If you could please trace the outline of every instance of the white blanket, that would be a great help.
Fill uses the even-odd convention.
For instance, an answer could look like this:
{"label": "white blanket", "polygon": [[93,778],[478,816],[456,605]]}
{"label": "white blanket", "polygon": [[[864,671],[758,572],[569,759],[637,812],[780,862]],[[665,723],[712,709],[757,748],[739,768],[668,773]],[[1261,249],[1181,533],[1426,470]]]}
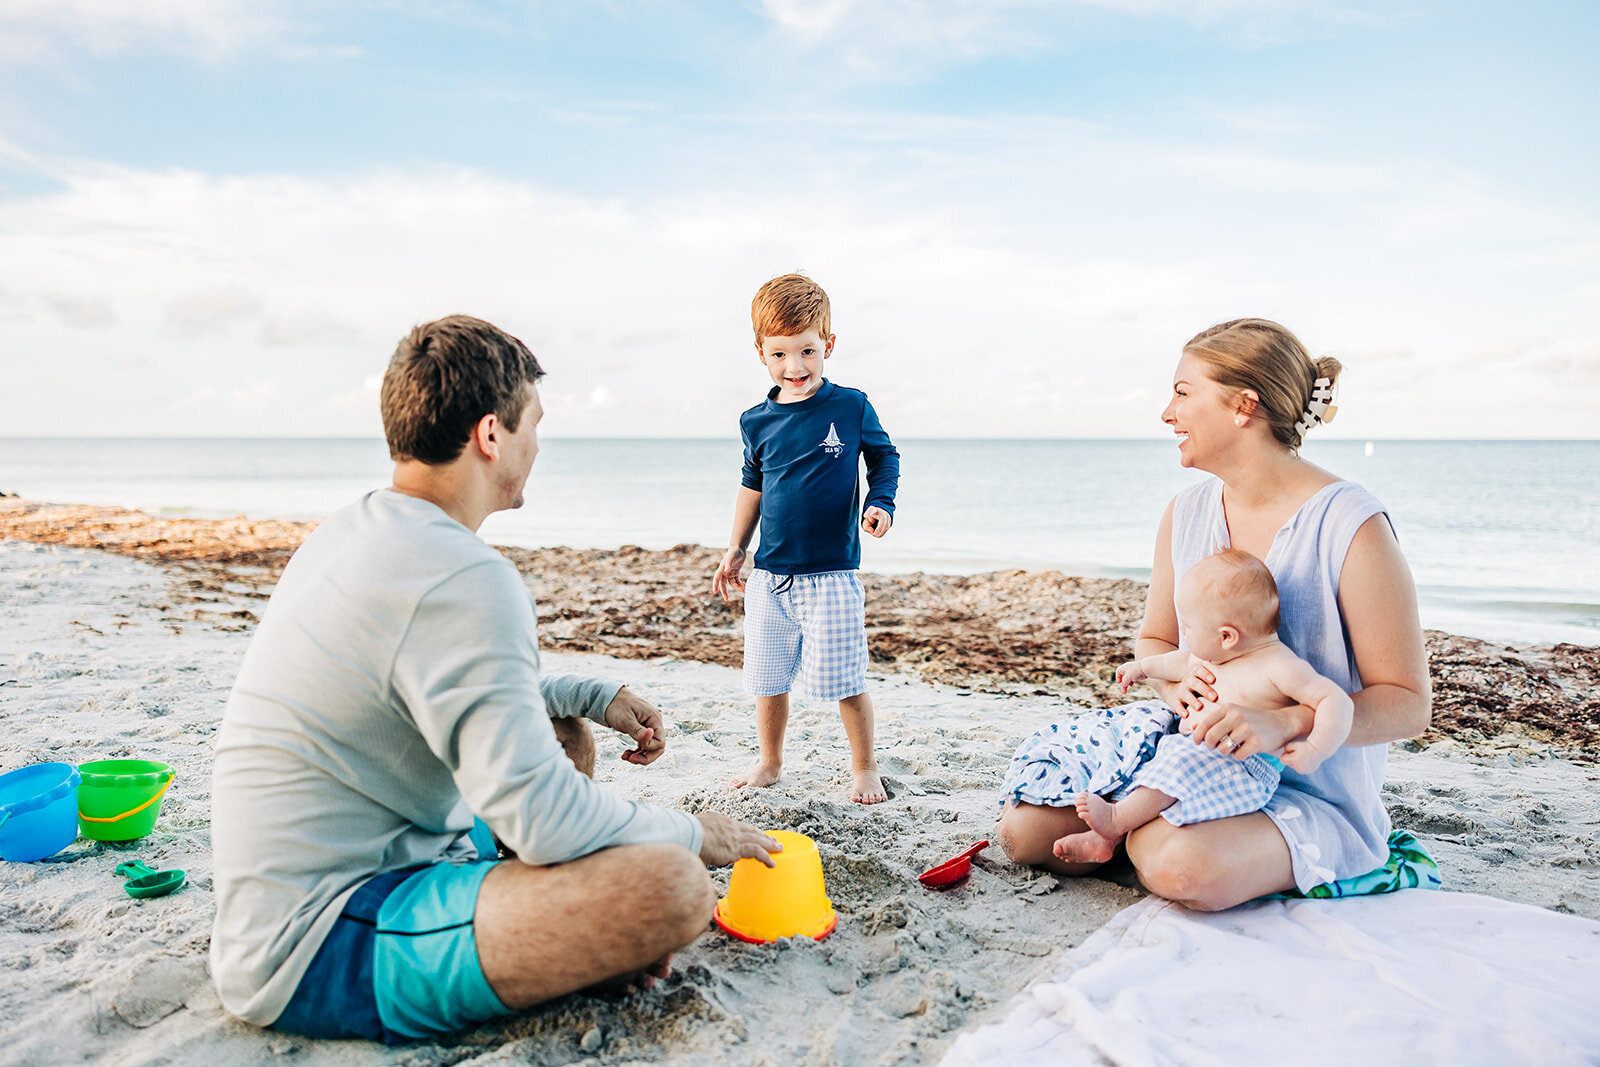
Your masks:
{"label": "white blanket", "polygon": [[944,1057],[944,1067],[1208,1064],[1538,1064],[1542,1067],[1600,1063],[1600,923],[1478,895],[1411,890],[1392,894],[1332,900],[1254,902],[1219,914],[1198,913],[1153,897],[1127,908],[1065,959],[1056,976],[1025,989],[1001,1021],[961,1036]]}

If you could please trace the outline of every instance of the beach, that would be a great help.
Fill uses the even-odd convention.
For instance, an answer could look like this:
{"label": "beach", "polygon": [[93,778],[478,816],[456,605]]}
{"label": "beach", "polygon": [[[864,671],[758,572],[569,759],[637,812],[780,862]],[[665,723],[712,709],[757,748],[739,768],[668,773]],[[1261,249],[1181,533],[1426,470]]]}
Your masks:
{"label": "beach", "polygon": [[[670,731],[667,755],[647,769],[620,761],[621,738],[601,737],[597,779],[624,796],[801,831],[817,840],[839,927],[828,939],[749,946],[714,930],[676,957],[674,976],[651,991],[619,1000],[576,996],[448,1041],[388,1049],[360,1042],[322,1042],[255,1030],[223,1012],[205,969],[212,912],[209,813],[211,743],[238,664],[278,572],[314,524],[254,519],[164,519],[120,508],[0,499],[0,766],[126,757],[165,760],[178,772],[151,837],[119,846],[80,840],[44,863],[0,865],[0,1041],[16,1063],[279,1063],[291,1058],[350,1064],[627,1063],[920,1063],[936,1061],[958,1034],[998,1016],[1025,985],[1143,894],[1125,863],[1100,878],[1071,880],[1007,865],[996,847],[981,854],[967,883],[941,894],[922,888],[914,875],[993,831],[998,785],[1012,749],[1035,729],[1082,708],[1121,702],[1111,679],[1138,627],[1145,587],[1135,580],[1073,577],[1047,571],[864,575],[880,761],[892,800],[873,809],[850,804],[843,732],[835,708],[800,701],[791,716],[784,779],[769,790],[734,792],[725,784],[755,753],[754,716],[739,681],[739,613],[708,594],[719,551],[690,544],[668,549],[505,548],[539,602],[544,668],[623,680],[664,710]],[[1438,860],[1447,890],[1475,892],[1600,920],[1600,649],[1580,645],[1514,646],[1428,631],[1435,720],[1423,737],[1393,746],[1383,794],[1398,827],[1413,831]],[[130,858],[189,872],[187,886],[170,897],[134,902],[112,870]]]}

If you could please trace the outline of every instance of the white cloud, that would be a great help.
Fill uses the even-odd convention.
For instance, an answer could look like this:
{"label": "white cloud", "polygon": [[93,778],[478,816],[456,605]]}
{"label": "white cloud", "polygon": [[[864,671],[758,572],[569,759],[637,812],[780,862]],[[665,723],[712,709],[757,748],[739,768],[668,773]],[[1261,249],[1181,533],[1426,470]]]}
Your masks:
{"label": "white cloud", "polygon": [[82,49],[101,56],[138,47],[181,50],[211,61],[274,38],[284,29],[283,3],[268,0],[37,0],[7,0],[0,8],[0,56],[39,60],[65,48]]}
{"label": "white cloud", "polygon": [[168,337],[191,339],[219,333],[229,326],[257,315],[260,311],[260,304],[256,297],[242,285],[227,284],[181,294],[168,302],[162,330]]}
{"label": "white cloud", "polygon": [[49,298],[48,302],[58,319],[65,325],[79,329],[101,329],[111,326],[117,319],[111,303],[107,298],[95,295],[63,295]]}
{"label": "white cloud", "polygon": [[[416,322],[457,311],[485,316],[525,338],[546,365],[547,435],[733,436],[738,412],[763,394],[767,381],[750,353],[748,299],[765,278],[804,265],[831,291],[840,345],[828,373],[871,393],[896,434],[982,436],[1153,435],[1177,346],[1205,324],[1246,313],[1274,316],[1349,364],[1338,436],[1461,434],[1458,419],[1470,417],[1475,435],[1593,436],[1600,405],[1591,381],[1600,323],[1571,302],[1578,280],[1600,274],[1600,260],[1561,248],[1600,249],[1595,219],[1547,215],[1476,185],[1413,233],[1401,225],[1451,189],[1451,178],[1358,166],[1320,187],[1293,162],[1254,156],[1244,168],[1186,167],[1186,147],[1119,142],[1091,128],[1014,119],[985,130],[924,124],[906,152],[964,158],[952,140],[983,139],[982,171],[886,190],[872,176],[808,213],[761,189],[620,200],[572,195],[468,170],[380,171],[329,178],[226,176],[60,163],[60,191],[0,200],[0,289],[12,306],[115,292],[117,319],[90,337],[43,317],[8,327],[8,351],[35,351],[30,401],[0,394],[0,420],[16,433],[45,432],[39,396],[70,396],[110,433],[329,434],[376,431],[376,383],[397,338]],[[72,370],[128,351],[149,354],[150,363],[107,383]],[[1490,337],[1556,339],[1475,362]],[[1281,188],[1262,190],[1251,174],[1262,167],[1284,177]],[[1502,402],[1558,389],[1554,404]]]}

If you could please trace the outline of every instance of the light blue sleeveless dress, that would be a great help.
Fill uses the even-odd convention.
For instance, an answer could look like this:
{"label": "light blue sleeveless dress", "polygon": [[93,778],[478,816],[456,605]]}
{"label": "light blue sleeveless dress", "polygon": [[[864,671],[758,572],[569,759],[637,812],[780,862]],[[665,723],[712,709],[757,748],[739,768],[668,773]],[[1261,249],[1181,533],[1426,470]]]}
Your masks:
{"label": "light blue sleeveless dress", "polygon": [[[1278,532],[1264,560],[1277,582],[1280,600],[1279,639],[1315,669],[1350,694],[1362,688],[1338,602],[1339,580],[1345,558],[1358,529],[1374,515],[1388,515],[1382,504],[1361,486],[1340,480],[1314,493]],[[1386,764],[1387,745],[1340,748],[1309,776],[1284,766],[1278,789],[1264,809],[1289,844],[1297,888],[1304,893],[1319,884],[1356,876],[1380,867],[1389,857],[1390,820],[1380,793]],[[1222,502],[1223,482],[1214,478],[1187,489],[1175,498],[1172,522],[1172,557],[1175,586],[1199,559],[1231,546]]]}
{"label": "light blue sleeveless dress", "polygon": [[[1341,480],[1316,492],[1279,531],[1264,561],[1278,584],[1280,600],[1280,639],[1321,674],[1352,693],[1362,688],[1338,604],[1338,585],[1343,563],[1357,530],[1374,515],[1388,515],[1382,504],[1362,487]],[[1284,766],[1278,787],[1264,809],[1288,843],[1296,886],[1304,894],[1323,884],[1373,873],[1390,859],[1390,821],[1380,796],[1387,746],[1343,747],[1308,776]],[[1051,806],[1071,806],[1077,792],[1090,791],[1117,799],[1133,789],[1133,771],[1153,754],[1162,734],[1175,730],[1175,715],[1158,701],[1143,702],[1086,714],[1039,731],[1016,751],[1002,788],[1003,800]],[[1195,562],[1231,545],[1222,505],[1222,481],[1214,478],[1184,490],[1174,500],[1172,530],[1174,589]]]}

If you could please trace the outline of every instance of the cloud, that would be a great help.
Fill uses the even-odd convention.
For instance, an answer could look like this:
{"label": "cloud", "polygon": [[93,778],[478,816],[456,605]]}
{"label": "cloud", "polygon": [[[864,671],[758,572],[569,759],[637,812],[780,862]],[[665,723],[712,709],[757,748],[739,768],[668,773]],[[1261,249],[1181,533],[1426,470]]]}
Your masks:
{"label": "cloud", "polygon": [[[1592,435],[1600,416],[1596,391],[1572,388],[1591,372],[1581,353],[1600,339],[1600,323],[1568,321],[1572,288],[1503,264],[1516,250],[1554,249],[1554,224],[1537,209],[1483,191],[1438,223],[1437,237],[1393,254],[1392,224],[1410,202],[1423,210],[1441,191],[1427,172],[1404,172],[1385,185],[1362,168],[1330,213],[1327,192],[1285,188],[1268,197],[1230,170],[1157,170],[1151,160],[1184,158],[1185,147],[1123,141],[1077,125],[1012,119],[988,129],[925,122],[885,151],[884,168],[981,143],[984,171],[885,190],[872,173],[804,213],[761,187],[597,199],[466,169],[379,170],[328,177],[233,175],[63,164],[59,191],[0,199],[0,291],[35,305],[51,294],[115,292],[118,319],[89,339],[46,317],[8,329],[8,345],[54,355],[32,369],[40,389],[81,397],[105,432],[344,433],[373,424],[372,385],[398,338],[415,323],[460,310],[491,319],[527,340],[548,370],[546,435],[734,436],[738,412],[759,399],[768,383],[749,353],[748,301],[760,281],[802,264],[831,291],[839,344],[828,373],[870,392],[893,431],[904,436],[1087,436],[1161,433],[1156,419],[1179,344],[1203,325],[1240,314],[1264,314],[1292,325],[1315,349],[1351,357],[1338,434],[1370,437],[1448,433],[1469,415],[1477,435]],[[73,379],[74,358],[105,350],[149,353],[150,364],[103,387]],[[1560,336],[1569,363],[1472,357],[1489,337],[1523,338]],[[1562,213],[1563,242],[1597,248],[1595,220]],[[26,434],[37,414],[0,395],[0,421]],[[1566,390],[1554,409],[1501,403],[1535,388]],[[248,373],[272,366],[270,403]],[[1462,292],[1476,293],[1472,316],[1461,315]]]}
{"label": "cloud", "polygon": [[272,346],[290,346],[312,341],[344,340],[355,336],[356,330],[349,324],[340,320],[324,309],[311,308],[294,315],[270,317],[264,324],[261,335],[263,343]]}
{"label": "cloud", "polygon": [[284,5],[273,0],[142,0],[106,3],[99,0],[8,0],[0,10],[0,55],[20,60],[43,60],[67,48],[81,49],[100,56],[123,52],[136,47],[172,49],[215,60],[277,37],[285,28]]}
{"label": "cloud", "polygon": [[116,315],[110,301],[106,297],[62,295],[50,298],[48,302],[58,318],[63,324],[76,329],[103,329],[116,323]]}
{"label": "cloud", "polygon": [[192,339],[221,332],[228,326],[257,315],[260,311],[260,303],[251,292],[240,284],[216,286],[184,294],[169,301],[162,332],[168,336],[183,339]]}

